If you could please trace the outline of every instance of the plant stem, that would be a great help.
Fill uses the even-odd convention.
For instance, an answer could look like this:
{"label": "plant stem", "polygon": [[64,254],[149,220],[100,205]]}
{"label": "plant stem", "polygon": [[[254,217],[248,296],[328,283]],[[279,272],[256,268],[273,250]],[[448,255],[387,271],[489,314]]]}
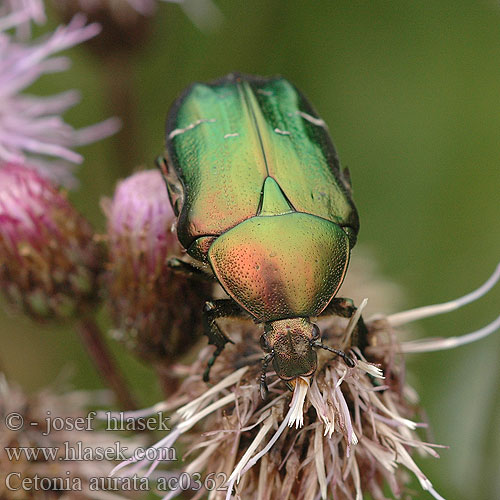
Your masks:
{"label": "plant stem", "polygon": [[123,375],[116,364],[112,354],[103,339],[103,335],[101,330],[93,318],[85,317],[79,320],[77,328],[80,338],[99,373],[104,381],[114,392],[118,401],[124,410],[132,410],[137,408],[126,381]]}
{"label": "plant stem", "polygon": [[134,86],[133,58],[129,54],[122,52],[112,52],[102,56],[101,60],[106,68],[104,75],[104,84],[106,88],[106,93],[111,114],[118,117],[122,120],[122,128],[113,139],[116,156],[116,167],[113,168],[116,178],[126,177],[144,160],[140,158],[138,131],[138,107],[137,102],[138,98]]}

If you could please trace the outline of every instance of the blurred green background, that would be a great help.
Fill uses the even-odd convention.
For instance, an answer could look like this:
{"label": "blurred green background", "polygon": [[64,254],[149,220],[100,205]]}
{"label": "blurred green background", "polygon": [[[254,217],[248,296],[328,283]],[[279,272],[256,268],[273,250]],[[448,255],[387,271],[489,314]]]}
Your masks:
{"label": "blurred green background", "polygon": [[[149,39],[124,55],[123,64],[113,67],[81,46],[70,52],[74,66],[64,74],[46,76],[30,91],[42,94],[78,87],[84,100],[65,116],[72,125],[83,126],[111,115],[106,87],[111,77],[116,86],[127,84],[136,97],[137,110],[132,141],[122,142],[118,136],[80,150],[87,160],[77,173],[82,185],[71,198],[100,231],[105,228],[99,198],[112,195],[116,179],[140,164],[153,168],[153,157],[162,152],[165,114],[178,93],[193,80],[211,80],[234,70],[265,75],[281,73],[302,89],[328,124],[343,165],[350,168],[361,225],[359,245],[372,250],[384,275],[404,287],[406,308],[450,300],[471,291],[487,279],[500,259],[500,3],[493,1],[428,0],[396,2],[217,0],[224,17],[219,29],[209,34],[198,30],[177,5],[162,4],[151,21]],[[480,342],[452,351],[408,356],[409,381],[418,391],[430,421],[434,441],[451,446],[437,459],[418,460],[439,493],[449,500],[500,499],[500,332]],[[101,387],[70,326],[35,325],[23,317],[0,314],[1,362],[9,376],[31,391],[52,382],[64,366],[73,365],[76,388]],[[472,331],[492,321],[500,312],[500,289],[500,285],[487,296],[460,311],[420,322],[414,330],[423,336],[454,336]],[[160,397],[150,372],[115,345],[120,360],[144,405]],[[429,499],[416,485],[414,498]],[[131,109],[120,118],[133,121]],[[49,27],[59,22],[52,14]]]}

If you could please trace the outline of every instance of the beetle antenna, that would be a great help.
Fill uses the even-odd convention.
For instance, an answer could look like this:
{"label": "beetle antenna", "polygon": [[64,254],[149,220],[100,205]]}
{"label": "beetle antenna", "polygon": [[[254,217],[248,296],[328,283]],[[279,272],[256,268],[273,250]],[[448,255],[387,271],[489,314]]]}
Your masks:
{"label": "beetle antenna", "polygon": [[319,343],[313,343],[314,347],[321,348],[333,353],[341,357],[344,361],[348,367],[352,368],[356,365],[355,364],[354,360],[348,355],[344,352],[340,350],[333,348],[330,347],[324,344],[317,342]]}
{"label": "beetle antenna", "polygon": [[274,355],[274,351],[272,351],[272,352],[266,355],[263,360],[262,365],[262,369],[260,379],[260,391],[262,399],[265,400],[267,396],[268,392],[268,388],[267,384],[266,379],[267,368],[270,361],[273,359]]}

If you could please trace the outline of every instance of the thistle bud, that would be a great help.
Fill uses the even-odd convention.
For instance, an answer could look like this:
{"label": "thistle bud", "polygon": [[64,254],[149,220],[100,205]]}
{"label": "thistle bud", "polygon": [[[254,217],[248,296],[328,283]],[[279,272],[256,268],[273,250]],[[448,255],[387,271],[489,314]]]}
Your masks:
{"label": "thistle bud", "polygon": [[108,218],[108,228],[110,263],[107,283],[109,288],[111,312],[117,329],[118,337],[143,359],[164,366],[169,364],[173,358],[183,353],[194,344],[202,332],[201,315],[203,304],[210,292],[210,286],[173,272],[168,265],[168,258],[181,254],[181,248],[172,229],[175,218],[168,199],[167,191],[160,173],[155,170],[147,170],[135,174],[119,183],[112,201],[106,200],[103,205]]}
{"label": "thistle bud", "polygon": [[93,232],[89,224],[74,208],[63,193],[34,170],[18,164],[2,164],[0,168],[0,286],[9,301],[18,305],[28,314],[36,318],[71,315],[96,298],[98,276],[101,268],[100,250],[93,239]]}

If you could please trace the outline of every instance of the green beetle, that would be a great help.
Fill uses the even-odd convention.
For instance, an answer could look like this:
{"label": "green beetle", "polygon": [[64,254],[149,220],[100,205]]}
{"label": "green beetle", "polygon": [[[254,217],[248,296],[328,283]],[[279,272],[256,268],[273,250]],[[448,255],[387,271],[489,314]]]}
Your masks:
{"label": "green beetle", "polygon": [[[177,231],[179,240],[191,257],[207,265],[231,299],[207,302],[204,311],[209,342],[217,347],[208,364],[204,379],[208,380],[209,370],[229,339],[217,326],[216,318],[248,315],[265,326],[260,345],[267,353],[263,362],[261,385],[263,396],[267,391],[265,373],[271,360],[278,376],[292,385],[296,376],[313,376],[317,365],[316,347],[322,347],[341,356],[350,367],[354,361],[343,352],[321,344],[319,329],[310,319],[323,314],[353,315],[355,309],[350,300],[334,298],[343,281],[359,227],[358,215],[352,200],[348,171],[340,171],[339,161],[325,125],[302,94],[283,77],[263,78],[238,74],[231,74],[210,84],[196,83],[190,86],[173,105],[167,118],[166,137],[166,158],[159,161],[166,182],[171,203],[178,218]],[[177,259],[172,266],[198,273],[203,271]]]}

